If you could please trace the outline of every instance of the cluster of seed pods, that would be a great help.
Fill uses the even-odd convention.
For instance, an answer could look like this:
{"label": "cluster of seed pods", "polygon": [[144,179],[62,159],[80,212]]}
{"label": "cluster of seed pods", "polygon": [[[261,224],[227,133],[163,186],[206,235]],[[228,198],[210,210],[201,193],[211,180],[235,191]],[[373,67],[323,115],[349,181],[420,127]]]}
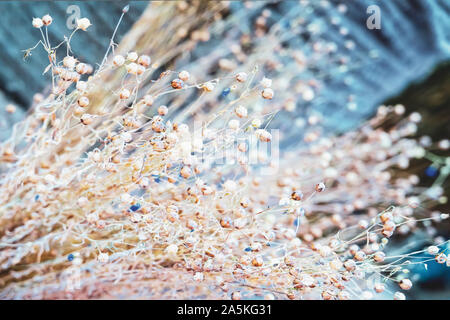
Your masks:
{"label": "cluster of seed pods", "polygon": [[[252,66],[262,58],[258,53],[245,55],[236,44],[232,50],[243,61],[237,68],[227,59],[218,61],[227,74],[211,79],[201,74],[201,63],[191,72],[189,63],[181,70],[160,70],[160,58],[131,51],[122,54],[112,45],[112,54],[97,69],[78,61],[68,45],[72,35],[66,40],[67,54],[60,63],[51,58],[52,90],[48,96],[36,95],[33,112],[15,127],[12,137],[1,145],[0,216],[0,298],[91,298],[114,297],[166,299],[199,298],[243,299],[262,297],[266,299],[367,299],[384,298],[405,299],[404,291],[413,287],[406,271],[409,265],[426,263],[415,259],[415,252],[392,256],[386,250],[395,234],[408,234],[428,223],[437,223],[448,218],[446,213],[431,212],[429,208],[446,200],[439,190],[419,188],[420,179],[413,174],[399,178],[393,172],[409,167],[409,160],[427,155],[422,142],[409,137],[416,133],[420,115],[415,113],[403,118],[403,106],[382,106],[375,117],[351,132],[339,136],[329,135],[321,124],[321,117],[313,114],[304,118],[305,124],[292,147],[280,150],[280,139],[292,136],[293,132],[276,126],[276,114],[282,110],[293,113],[298,93],[304,101],[314,99],[316,81],[300,81],[295,90],[287,91],[283,72],[292,66],[274,58],[269,65],[279,65],[280,71],[271,76]],[[425,251],[428,260],[449,264],[446,254],[448,240],[432,239],[433,245]],[[257,25],[255,36],[266,37],[263,19],[270,14],[265,12]],[[36,29],[47,27],[53,20],[47,16],[32,22]],[[80,18],[78,30],[87,31],[91,23]],[[44,49],[51,53],[54,49],[42,32]],[[387,131],[382,129],[383,122],[394,119],[396,123]],[[204,30],[192,37],[201,39],[208,38]],[[260,52],[273,52],[262,43]],[[448,143],[440,142],[441,149],[448,148]],[[99,100],[99,91],[107,93]]]}

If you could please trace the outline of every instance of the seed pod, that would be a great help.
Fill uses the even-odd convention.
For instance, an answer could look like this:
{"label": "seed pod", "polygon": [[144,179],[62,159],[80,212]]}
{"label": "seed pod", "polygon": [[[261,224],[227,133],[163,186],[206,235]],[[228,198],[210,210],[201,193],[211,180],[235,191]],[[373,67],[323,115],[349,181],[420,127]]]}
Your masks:
{"label": "seed pod", "polygon": [[262,94],[261,92],[263,98],[265,99],[269,99],[269,100],[273,98],[274,94],[274,91],[270,88],[265,88],[262,92]]}
{"label": "seed pod", "polygon": [[236,291],[231,294],[231,299],[234,300],[241,300],[242,297],[240,292],[238,291]]}
{"label": "seed pod", "polygon": [[186,167],[184,167],[180,170],[180,174],[183,178],[188,179],[192,174],[192,172],[190,168],[185,166]]}
{"label": "seed pod", "polygon": [[138,58],[138,54],[135,52],[129,52],[127,55],[127,60],[133,62],[135,62]]}
{"label": "seed pod", "polygon": [[189,72],[182,70],[184,71],[182,71],[178,74],[178,78],[183,81],[188,81],[190,77],[190,76]]}
{"label": "seed pod", "polygon": [[238,106],[237,106],[235,110],[235,114],[240,118],[244,118],[248,116],[247,115],[248,113],[246,108],[240,105]]}
{"label": "seed pod", "polygon": [[129,90],[125,88],[122,88],[119,94],[120,99],[124,100],[129,98],[131,94]]}
{"label": "seed pod", "polygon": [[146,106],[150,106],[154,103],[154,99],[153,96],[149,95],[145,95],[143,98],[143,102],[144,102]]}
{"label": "seed pod", "polygon": [[77,100],[79,106],[85,108],[89,105],[89,99],[87,97],[83,96],[79,98],[78,101]]}
{"label": "seed pod", "polygon": [[163,116],[167,115],[168,111],[168,110],[167,106],[163,105],[159,107],[158,110],[158,114],[162,116]]}
{"label": "seed pod", "polygon": [[344,266],[347,271],[352,271],[356,269],[356,264],[354,260],[352,259],[350,259],[344,262]]}
{"label": "seed pod", "polygon": [[150,57],[146,55],[143,55],[139,57],[137,62],[139,62],[137,63],[144,67],[148,67],[149,66],[151,62],[151,58]]}
{"label": "seed pod", "polygon": [[118,67],[122,66],[125,62],[125,58],[121,55],[118,55],[114,56],[113,60],[113,64],[117,67]]}
{"label": "seed pod", "polygon": [[402,279],[399,283],[400,288],[404,289],[402,290],[407,290],[411,289],[412,285],[412,282],[408,279]]}
{"label": "seed pod", "polygon": [[42,21],[45,26],[49,26],[52,22],[52,17],[48,14],[47,14],[42,17]]}
{"label": "seed pod", "polygon": [[292,199],[296,201],[301,201],[303,198],[303,193],[299,191],[294,191],[291,195],[291,199]]}
{"label": "seed pod", "polygon": [[89,19],[87,18],[77,19],[77,28],[82,30],[84,31],[88,30],[87,29],[91,24]]}
{"label": "seed pod", "polygon": [[230,129],[235,130],[239,129],[239,125],[240,125],[238,120],[234,119],[233,119],[229,121],[228,126]]}
{"label": "seed pod", "polygon": [[145,67],[141,65],[138,65],[137,68],[137,75],[142,75],[145,71]]}
{"label": "seed pod", "polygon": [[256,257],[252,259],[252,265],[256,267],[261,267],[263,264],[263,259],[260,257]]}
{"label": "seed pod", "polygon": [[180,79],[174,79],[171,83],[172,88],[176,89],[180,89],[184,86],[184,82]]}
{"label": "seed pod", "polygon": [[262,82],[260,82],[263,87],[266,88],[270,88],[272,84],[272,80],[268,78],[264,77],[261,81]]}
{"label": "seed pod", "polygon": [[137,75],[138,71],[138,65],[135,63],[133,62],[131,63],[127,65],[126,64],[126,69],[128,73],[135,75]]}
{"label": "seed pod", "polygon": [[366,255],[363,251],[359,251],[357,252],[356,252],[355,256],[354,256],[357,261],[362,261],[366,259]]}
{"label": "seed pod", "polygon": [[80,119],[80,120],[84,125],[88,125],[92,123],[93,121],[93,116],[89,114],[83,114]]}
{"label": "seed pod", "polygon": [[243,82],[247,81],[248,76],[245,72],[241,72],[237,74],[236,77],[235,77],[238,82]]}
{"label": "seed pod", "polygon": [[84,63],[79,63],[76,67],[75,69],[77,73],[82,74],[86,74],[88,71],[88,66]]}
{"label": "seed pod", "polygon": [[224,228],[230,228],[231,226],[231,220],[227,217],[223,217],[225,218],[220,219],[220,225]]}
{"label": "seed pod", "polygon": [[33,27],[37,28],[41,28],[44,24],[42,20],[43,19],[37,18],[33,18],[32,23]]}
{"label": "seed pod", "polygon": [[321,192],[325,190],[325,188],[326,188],[324,183],[322,182],[318,184],[317,184],[315,188],[315,189],[317,192]]}
{"label": "seed pod", "polygon": [[392,220],[389,220],[387,221],[383,224],[383,229],[387,231],[394,231],[396,227],[395,221],[394,223]]}

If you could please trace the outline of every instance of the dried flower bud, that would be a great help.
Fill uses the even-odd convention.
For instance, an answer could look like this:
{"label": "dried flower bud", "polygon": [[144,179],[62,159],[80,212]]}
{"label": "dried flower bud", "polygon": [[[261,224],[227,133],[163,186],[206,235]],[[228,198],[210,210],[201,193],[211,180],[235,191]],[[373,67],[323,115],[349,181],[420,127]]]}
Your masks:
{"label": "dried flower bud", "polygon": [[168,111],[168,110],[167,106],[163,105],[159,107],[158,108],[158,114],[162,116],[163,116],[167,115]]}
{"label": "dried flower bud", "polygon": [[412,288],[412,282],[408,279],[402,279],[399,283],[400,288],[404,290],[408,290]]}
{"label": "dried flower bud", "polygon": [[261,129],[259,129],[255,131],[255,133],[258,138],[261,142],[270,142],[272,140],[272,136],[267,130]]}
{"label": "dried flower bud", "polygon": [[184,71],[179,72],[178,77],[180,80],[184,81],[188,81],[190,77],[190,76],[189,72],[182,70]]}
{"label": "dried flower bud", "polygon": [[77,62],[77,61],[74,57],[70,56],[67,56],[63,58],[63,65],[68,68],[71,69],[73,69],[75,66]]}
{"label": "dried flower bud", "polygon": [[88,106],[89,104],[89,99],[87,97],[83,96],[78,99],[78,104],[79,106],[84,108]]}
{"label": "dried flower bud", "polygon": [[87,82],[83,81],[78,81],[76,85],[76,89],[80,91],[81,92],[85,92],[87,88]]}
{"label": "dried flower bud", "polygon": [[143,55],[139,57],[137,63],[138,61],[138,64],[144,67],[148,67],[149,66],[151,62],[151,58],[150,57],[146,55]]}
{"label": "dried flower bud", "polygon": [[303,193],[299,191],[294,191],[291,195],[291,199],[297,201],[301,201],[303,198]]}
{"label": "dried flower bud", "polygon": [[113,59],[113,64],[117,67],[118,67],[122,66],[125,62],[125,58],[121,55],[115,55]]}
{"label": "dried flower bud", "polygon": [[107,263],[109,260],[109,255],[106,253],[100,253],[97,258],[99,262],[103,263]]}
{"label": "dried flower bud", "polygon": [[82,18],[77,20],[77,28],[82,30],[85,31],[86,31],[89,26],[91,26],[90,20],[87,18]]}
{"label": "dried flower bud", "polygon": [[139,74],[138,73],[138,65],[135,63],[133,62],[131,63],[127,65],[126,64],[126,69],[128,73],[135,75]]}
{"label": "dried flower bud", "polygon": [[394,295],[394,300],[405,300],[406,298],[404,294],[400,292],[395,292]]}
{"label": "dried flower bud", "polygon": [[236,75],[236,80],[239,82],[243,82],[247,81],[248,76],[247,73],[243,72],[241,72]]}
{"label": "dried flower bud", "polygon": [[49,26],[52,22],[52,17],[48,14],[46,14],[46,15],[42,17],[42,21],[44,25]]}
{"label": "dried flower bud", "polygon": [[206,82],[208,83],[205,83],[202,87],[205,91],[210,92],[213,90],[214,90],[214,83],[210,82]]}
{"label": "dried flower bud", "polygon": [[80,119],[80,120],[84,125],[88,125],[92,123],[93,121],[93,116],[89,114],[83,114]]}
{"label": "dried flower bud", "polygon": [[190,168],[185,166],[186,167],[184,167],[180,170],[180,174],[183,178],[188,179],[192,174],[192,172]]}
{"label": "dried flower bud", "polygon": [[41,28],[44,24],[42,20],[43,19],[37,18],[33,18],[32,23],[33,27],[37,28]]}
{"label": "dried flower bud", "polygon": [[127,60],[133,62],[135,62],[138,58],[138,54],[135,52],[129,52],[127,55]]}
{"label": "dried flower bud", "polygon": [[229,121],[228,126],[230,129],[235,130],[239,129],[239,125],[240,125],[238,120],[234,119],[233,119]]}
{"label": "dried flower bud", "polygon": [[262,82],[260,82],[263,87],[266,88],[270,88],[272,84],[272,80],[268,78],[264,77],[261,81]]}
{"label": "dried flower bud", "polygon": [[237,106],[235,110],[235,114],[240,118],[244,118],[247,117],[247,113],[248,113],[246,108],[240,105],[238,106]]}

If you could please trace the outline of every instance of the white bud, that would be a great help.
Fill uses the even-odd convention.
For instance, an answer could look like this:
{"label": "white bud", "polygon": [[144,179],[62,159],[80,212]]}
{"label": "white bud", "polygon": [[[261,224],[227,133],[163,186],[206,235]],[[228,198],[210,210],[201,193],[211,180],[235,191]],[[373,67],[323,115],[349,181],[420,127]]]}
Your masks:
{"label": "white bud", "polygon": [[236,80],[239,82],[245,82],[247,80],[248,76],[245,72],[241,72],[236,75]]}
{"label": "white bud", "polygon": [[125,62],[125,58],[121,55],[118,55],[114,56],[113,60],[113,64],[117,67],[118,67],[122,66]]}
{"label": "white bud", "polygon": [[260,82],[263,87],[266,88],[270,88],[272,84],[272,80],[268,78],[264,77],[261,81],[262,82]]}
{"label": "white bud", "polygon": [[167,253],[167,254],[171,255],[175,255],[178,251],[178,246],[174,244],[169,245],[166,249],[165,249]]}
{"label": "white bud", "polygon": [[189,72],[182,70],[184,71],[182,71],[178,74],[178,78],[183,81],[188,81],[190,77],[190,76]]}
{"label": "white bud", "polygon": [[138,65],[136,63],[132,62],[133,63],[128,64],[126,67],[127,72],[131,74],[136,75],[138,72]]}
{"label": "white bud", "polygon": [[76,89],[82,92],[86,91],[87,87],[87,83],[84,81],[78,81],[76,85]]}
{"label": "white bud", "polygon": [[70,56],[67,56],[63,58],[63,65],[68,68],[71,69],[73,69],[75,66],[77,61],[74,57]]}
{"label": "white bud", "polygon": [[98,261],[104,263],[108,262],[109,260],[109,255],[106,253],[100,253],[98,256]]}
{"label": "white bud", "polygon": [[47,14],[48,15],[43,16],[42,20],[43,24],[47,26],[51,24],[52,22],[52,18],[51,16]]}
{"label": "white bud", "polygon": [[228,126],[230,129],[237,130],[239,127],[239,120],[233,119],[229,121]]}
{"label": "white bud", "polygon": [[138,58],[138,54],[135,52],[129,52],[127,56],[127,60],[132,61],[130,62],[135,62]]}
{"label": "white bud", "polygon": [[274,95],[274,91],[270,88],[265,88],[262,92],[262,94],[261,92],[263,98],[266,99],[272,99]]}
{"label": "white bud", "polygon": [[240,118],[244,118],[248,116],[247,115],[248,113],[246,108],[241,105],[240,105],[238,106],[237,106],[235,110],[235,114]]}

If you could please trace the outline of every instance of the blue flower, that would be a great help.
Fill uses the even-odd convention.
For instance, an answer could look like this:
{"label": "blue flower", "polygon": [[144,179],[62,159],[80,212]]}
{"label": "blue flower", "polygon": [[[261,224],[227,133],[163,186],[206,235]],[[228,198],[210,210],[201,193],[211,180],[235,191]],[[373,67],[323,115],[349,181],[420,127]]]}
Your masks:
{"label": "blue flower", "polygon": [[69,254],[67,258],[69,260],[67,261],[72,261],[74,259],[74,255],[73,254]]}

